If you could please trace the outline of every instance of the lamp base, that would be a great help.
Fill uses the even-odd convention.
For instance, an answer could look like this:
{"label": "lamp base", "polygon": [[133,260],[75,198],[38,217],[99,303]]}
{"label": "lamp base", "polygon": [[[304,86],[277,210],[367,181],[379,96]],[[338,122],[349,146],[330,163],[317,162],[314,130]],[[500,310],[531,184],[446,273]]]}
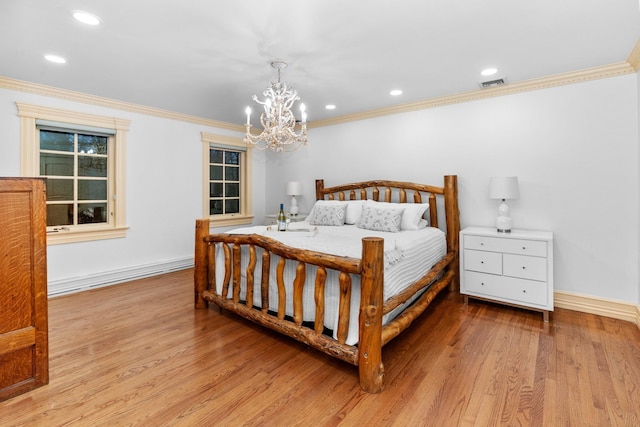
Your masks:
{"label": "lamp base", "polygon": [[503,233],[510,233],[512,228],[512,220],[510,217],[504,216],[498,216],[496,219],[496,228],[498,232]]}
{"label": "lamp base", "polygon": [[295,197],[295,195],[292,196],[291,205],[289,211],[289,212],[292,216],[296,216],[298,214],[299,210],[299,209],[297,205],[297,201]]}

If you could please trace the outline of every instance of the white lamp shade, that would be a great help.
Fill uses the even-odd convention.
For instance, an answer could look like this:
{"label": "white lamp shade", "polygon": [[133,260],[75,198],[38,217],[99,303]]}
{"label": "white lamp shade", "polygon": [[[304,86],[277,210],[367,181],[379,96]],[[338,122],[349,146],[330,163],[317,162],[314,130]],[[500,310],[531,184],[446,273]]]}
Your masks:
{"label": "white lamp shade", "polygon": [[286,194],[289,195],[294,196],[303,194],[302,193],[302,186],[300,182],[288,182],[286,188]]}
{"label": "white lamp shade", "polygon": [[519,192],[518,177],[492,177],[490,181],[490,185],[489,196],[492,199],[515,199],[519,198]]}

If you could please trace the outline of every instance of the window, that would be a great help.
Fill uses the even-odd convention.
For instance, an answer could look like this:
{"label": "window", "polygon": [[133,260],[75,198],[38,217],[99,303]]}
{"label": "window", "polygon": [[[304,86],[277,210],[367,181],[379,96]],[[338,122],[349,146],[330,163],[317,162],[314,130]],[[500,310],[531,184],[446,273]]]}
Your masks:
{"label": "window", "polygon": [[204,215],[210,218],[215,225],[219,226],[247,224],[252,222],[250,185],[251,150],[239,139],[202,132],[204,166],[203,173],[205,181],[203,186],[204,190]]}
{"label": "window", "polygon": [[47,243],[52,244],[122,237],[126,235],[124,179],[124,143],[130,121],[17,103],[21,120],[22,176],[40,176],[46,178],[47,198],[46,202],[47,216]]}

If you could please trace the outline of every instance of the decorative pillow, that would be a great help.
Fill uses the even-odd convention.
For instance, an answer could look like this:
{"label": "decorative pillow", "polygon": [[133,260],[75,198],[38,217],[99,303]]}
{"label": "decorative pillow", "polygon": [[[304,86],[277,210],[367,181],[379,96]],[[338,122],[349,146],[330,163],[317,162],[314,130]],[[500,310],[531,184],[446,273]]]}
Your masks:
{"label": "decorative pillow", "polygon": [[367,200],[367,204],[380,208],[389,209],[404,209],[401,225],[401,230],[420,230],[421,226],[420,220],[422,219],[425,212],[429,207],[429,203],[415,204],[417,203],[398,203],[378,202],[371,200]]}
{"label": "decorative pillow", "polygon": [[315,213],[315,207],[322,205],[346,205],[347,209],[345,221],[345,224],[355,224],[360,217],[362,209],[362,206],[365,202],[365,200],[351,200],[347,201],[333,200],[319,200],[315,202],[315,203],[308,216],[308,218],[312,218]]}
{"label": "decorative pillow", "polygon": [[344,202],[343,204],[316,204],[313,209],[313,213],[308,217],[307,222],[313,225],[336,226],[341,226],[345,224],[347,206]]}
{"label": "decorative pillow", "polygon": [[380,208],[365,204],[364,204],[360,218],[357,223],[357,227],[370,230],[379,231],[396,232],[400,231],[404,208],[393,209],[387,208]]}

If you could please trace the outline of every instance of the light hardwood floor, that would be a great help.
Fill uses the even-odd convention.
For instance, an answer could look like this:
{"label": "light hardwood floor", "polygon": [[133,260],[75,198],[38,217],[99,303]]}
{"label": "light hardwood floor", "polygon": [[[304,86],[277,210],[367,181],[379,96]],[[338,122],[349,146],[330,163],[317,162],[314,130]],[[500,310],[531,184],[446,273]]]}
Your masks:
{"label": "light hardwood floor", "polygon": [[414,325],[384,348],[386,390],[374,396],[359,390],[356,367],[330,358],[231,314],[193,308],[192,270],[186,270],[50,300],[50,384],[0,404],[1,426],[182,426],[288,425],[318,426],[349,425],[402,426],[640,426],[640,331],[634,324],[558,308],[545,325],[541,314],[472,300],[467,307],[458,294],[444,294]]}

